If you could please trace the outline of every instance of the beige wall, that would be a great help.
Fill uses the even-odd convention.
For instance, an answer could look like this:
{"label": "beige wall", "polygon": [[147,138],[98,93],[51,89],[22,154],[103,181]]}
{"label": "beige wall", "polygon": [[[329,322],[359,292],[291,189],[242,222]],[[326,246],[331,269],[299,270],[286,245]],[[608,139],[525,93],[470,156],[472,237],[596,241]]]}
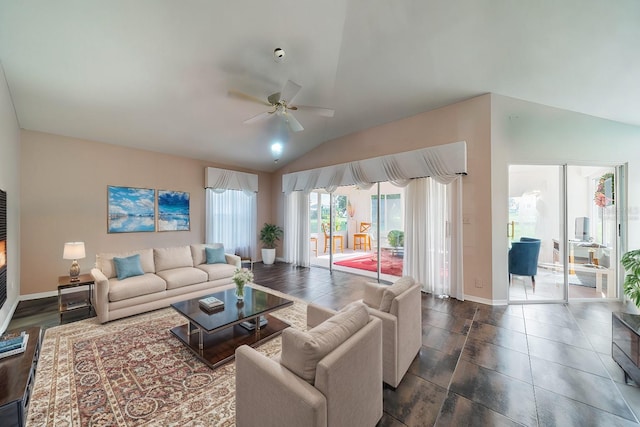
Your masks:
{"label": "beige wall", "polygon": [[[88,273],[94,262],[96,253],[154,247],[162,247],[203,242],[205,234],[204,211],[205,195],[204,186],[205,168],[209,166],[224,168],[226,166],[203,161],[31,131],[22,131],[21,140],[21,296],[56,291],[57,276],[68,274],[70,261],[62,259],[62,249],[65,241],[85,241],[87,257],[79,262],[83,273]],[[190,195],[191,231],[107,234],[107,189],[108,185],[187,191]],[[271,219],[271,174],[259,172],[259,184],[257,221],[258,227]]]}
{"label": "beige wall", "polygon": [[[274,173],[273,180],[274,217],[283,226],[282,174],[368,158],[460,141],[467,141],[468,175],[463,178],[464,252],[464,290],[466,295],[480,301],[489,302],[492,297],[491,246],[491,95],[484,95],[466,101],[372,128],[325,143]],[[481,287],[476,288],[476,281]]]}
{"label": "beige wall", "polygon": [[19,251],[20,245],[20,212],[19,207],[20,199],[19,170],[20,162],[20,132],[14,109],[1,64],[0,65],[0,189],[7,191],[7,226],[8,230],[7,265],[7,300],[0,310],[0,333],[4,331],[8,325],[12,312],[18,301],[20,280],[20,255]]}
{"label": "beige wall", "polygon": [[582,165],[605,166],[628,165],[628,187],[627,228],[623,229],[624,237],[628,239],[628,249],[640,249],[640,193],[636,190],[640,185],[640,127],[625,124],[498,95],[492,95],[492,157],[493,242],[493,275],[499,286],[494,289],[495,301],[507,301],[509,284],[499,279],[508,276],[508,241],[506,237],[504,224],[508,223],[508,165],[513,164]]}

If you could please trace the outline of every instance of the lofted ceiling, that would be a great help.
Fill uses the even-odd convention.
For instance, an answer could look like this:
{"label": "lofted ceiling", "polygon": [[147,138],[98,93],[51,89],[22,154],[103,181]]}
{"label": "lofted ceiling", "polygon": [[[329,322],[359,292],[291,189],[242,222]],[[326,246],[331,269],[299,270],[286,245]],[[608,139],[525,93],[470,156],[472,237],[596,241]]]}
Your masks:
{"label": "lofted ceiling", "polygon": [[[640,3],[636,0],[543,0],[526,2],[509,0],[326,0],[322,1],[266,0],[223,1],[167,0],[0,0],[0,58],[21,128],[190,157],[245,168],[271,172],[324,142],[338,137],[490,92],[640,126]],[[262,98],[280,90],[289,78],[303,86],[294,103],[334,108],[335,116],[328,119],[303,110],[294,113],[306,130],[288,133],[277,116],[252,125],[242,122],[270,108],[228,95],[231,89]],[[269,149],[272,140],[280,138],[286,146],[279,162],[274,162]],[[285,49],[286,60],[278,64],[272,56],[276,46]]]}

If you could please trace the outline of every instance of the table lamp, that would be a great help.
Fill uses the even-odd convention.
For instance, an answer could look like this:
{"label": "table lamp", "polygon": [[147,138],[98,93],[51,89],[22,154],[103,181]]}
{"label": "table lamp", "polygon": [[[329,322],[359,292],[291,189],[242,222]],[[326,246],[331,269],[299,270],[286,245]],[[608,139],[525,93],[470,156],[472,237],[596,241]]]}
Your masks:
{"label": "table lamp", "polygon": [[73,260],[70,270],[69,274],[71,282],[79,281],[80,268],[77,260],[85,258],[85,249],[84,242],[66,242],[64,246],[63,259],[69,259]]}

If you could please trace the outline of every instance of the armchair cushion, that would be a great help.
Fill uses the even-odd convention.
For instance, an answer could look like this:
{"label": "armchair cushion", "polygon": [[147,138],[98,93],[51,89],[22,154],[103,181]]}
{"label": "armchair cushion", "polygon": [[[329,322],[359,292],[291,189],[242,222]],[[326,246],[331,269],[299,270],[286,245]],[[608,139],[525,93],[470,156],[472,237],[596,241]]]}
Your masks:
{"label": "armchair cushion", "polygon": [[312,384],[315,382],[316,368],[319,361],[358,331],[369,322],[369,315],[364,303],[358,302],[349,305],[345,310],[338,313],[309,331],[305,332],[290,328],[284,330],[282,334],[282,341],[281,364],[306,381]]}
{"label": "armchair cushion", "polygon": [[381,304],[384,292],[387,287],[374,282],[366,282],[365,285],[364,296],[363,301],[367,306],[375,308],[379,308]]}
{"label": "armchair cushion", "polygon": [[404,276],[398,280],[392,285],[385,289],[383,295],[379,308],[379,310],[387,313],[390,311],[393,300],[414,285],[415,281],[411,276]]}

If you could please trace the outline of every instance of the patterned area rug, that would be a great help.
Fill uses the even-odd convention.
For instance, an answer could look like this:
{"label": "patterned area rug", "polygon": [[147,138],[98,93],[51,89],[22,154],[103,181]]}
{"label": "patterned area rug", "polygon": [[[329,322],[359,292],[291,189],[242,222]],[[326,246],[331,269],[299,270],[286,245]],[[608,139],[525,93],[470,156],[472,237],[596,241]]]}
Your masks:
{"label": "patterned area rug", "polygon": [[[28,426],[229,426],[235,425],[235,363],[231,362],[213,370],[198,360],[169,330],[178,325],[185,324],[185,319],[171,308],[167,308],[101,325],[94,318],[46,330],[39,360],[35,385],[30,404],[27,422]],[[293,305],[272,314],[299,329],[306,329],[306,302],[260,286],[251,286],[295,300]],[[256,348],[271,357],[280,351],[281,339],[277,337]]]}

